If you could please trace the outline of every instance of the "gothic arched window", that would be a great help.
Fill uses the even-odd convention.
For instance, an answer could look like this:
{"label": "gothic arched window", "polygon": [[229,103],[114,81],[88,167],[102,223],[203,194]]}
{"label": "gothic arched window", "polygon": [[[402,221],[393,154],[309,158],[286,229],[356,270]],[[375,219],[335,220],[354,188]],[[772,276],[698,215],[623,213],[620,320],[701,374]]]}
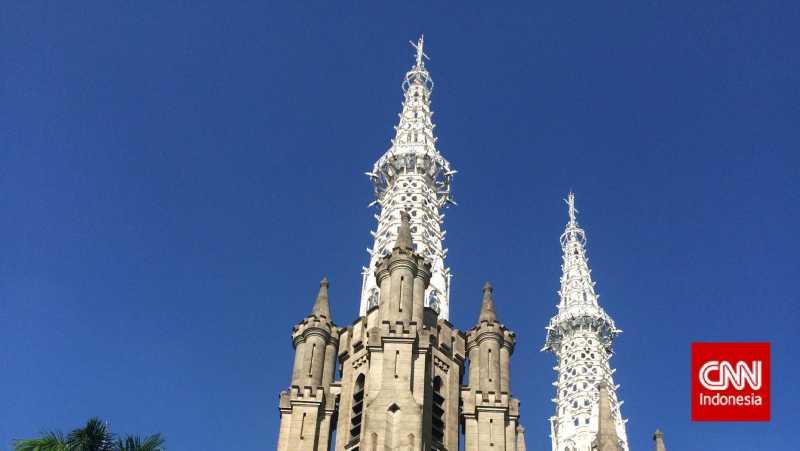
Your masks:
{"label": "gothic arched window", "polygon": [[444,420],[444,403],[445,399],[442,392],[442,381],[440,377],[436,376],[433,381],[433,387],[432,427],[432,437],[434,445],[443,445],[444,441],[444,429],[445,425]]}
{"label": "gothic arched window", "polygon": [[401,416],[400,407],[396,404],[392,404],[387,411],[386,416],[386,429],[384,438],[386,449],[398,449],[401,441],[400,432]]}
{"label": "gothic arched window", "polygon": [[350,436],[351,438],[347,445],[358,443],[360,440],[361,429],[363,413],[364,391],[364,382],[365,378],[364,373],[358,376],[354,385],[351,409]]}

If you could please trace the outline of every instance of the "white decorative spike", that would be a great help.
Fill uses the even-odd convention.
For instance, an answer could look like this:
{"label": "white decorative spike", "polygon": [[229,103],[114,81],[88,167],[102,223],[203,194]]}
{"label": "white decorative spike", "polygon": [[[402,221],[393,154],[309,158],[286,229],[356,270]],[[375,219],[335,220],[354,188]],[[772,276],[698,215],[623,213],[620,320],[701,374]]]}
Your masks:
{"label": "white decorative spike", "polygon": [[430,101],[433,88],[433,81],[425,66],[425,61],[430,59],[424,50],[424,39],[422,35],[416,43],[411,43],[415,50],[414,66],[406,73],[403,83],[404,99],[395,134],[390,147],[367,174],[374,185],[375,201],[381,208],[380,214],[375,216],[378,222],[369,265],[370,270],[364,277],[361,296],[360,314],[364,315],[374,302],[379,299],[379,291],[373,273],[378,261],[390,251],[396,239],[400,210],[408,210],[411,214],[412,238],[415,245],[415,251],[429,259],[432,266],[432,277],[426,293],[426,305],[432,305],[438,309],[440,318],[449,319],[449,305],[450,283],[449,269],[445,265],[446,252],[442,247],[443,232],[441,226],[444,215],[439,211],[444,206],[453,203],[450,192],[452,177],[455,172],[436,148]]}
{"label": "white decorative spike", "polygon": [[626,429],[620,410],[622,403],[617,397],[618,386],[613,383],[613,372],[608,362],[613,352],[612,345],[615,337],[619,332],[610,316],[600,306],[586,255],[586,234],[578,225],[574,194],[570,192],[566,201],[568,208],[568,221],[560,240],[563,253],[561,284],[558,294],[560,298],[556,314],[546,327],[547,335],[544,349],[554,353],[557,359],[556,398],[556,413],[551,422],[553,451],[568,449],[590,450],[598,430],[598,385],[603,381],[609,388],[609,396],[617,435],[620,440],[622,451],[628,451]]}

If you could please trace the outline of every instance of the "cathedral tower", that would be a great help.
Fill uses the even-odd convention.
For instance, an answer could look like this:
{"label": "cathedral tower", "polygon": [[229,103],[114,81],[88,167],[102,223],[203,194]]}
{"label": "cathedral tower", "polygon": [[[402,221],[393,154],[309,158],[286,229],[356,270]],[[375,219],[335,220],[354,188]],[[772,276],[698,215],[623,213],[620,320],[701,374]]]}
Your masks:
{"label": "cathedral tower", "polygon": [[550,419],[552,451],[588,451],[596,449],[600,451],[628,451],[625,423],[620,410],[621,403],[618,399],[609,360],[613,354],[613,340],[621,331],[617,329],[612,319],[599,304],[585,250],[586,234],[577,224],[574,195],[570,192],[567,200],[569,217],[565,230],[560,239],[563,253],[562,272],[558,312],[549,322],[544,350],[553,352],[557,358],[556,395],[554,401],[556,408],[555,415]]}
{"label": "cathedral tower", "polygon": [[[281,424],[277,450],[328,451],[333,443],[334,451],[459,451],[462,424],[465,428],[465,450],[525,451],[524,432],[519,423],[519,403],[510,393],[510,358],[515,346],[515,335],[498,321],[490,284],[486,284],[478,324],[466,334],[449,323],[449,272],[444,265],[440,209],[450,201],[450,181],[454,172],[436,149],[430,107],[432,80],[424,65],[423,38],[416,45],[416,62],[403,81],[405,99],[396,136],[389,150],[376,164],[370,175],[381,210],[369,267],[365,268],[359,317],[344,329],[331,322],[327,280],[323,280],[312,313],[293,329],[295,358],[290,389],[280,395]],[[468,352],[470,357],[469,386],[462,385]],[[334,380],[339,367],[340,380]]]}

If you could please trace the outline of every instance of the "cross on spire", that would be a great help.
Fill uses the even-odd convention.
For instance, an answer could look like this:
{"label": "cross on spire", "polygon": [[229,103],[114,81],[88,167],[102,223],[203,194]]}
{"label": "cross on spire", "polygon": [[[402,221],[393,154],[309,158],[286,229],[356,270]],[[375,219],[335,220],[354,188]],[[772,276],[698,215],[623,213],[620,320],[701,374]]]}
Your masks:
{"label": "cross on spire", "polygon": [[424,34],[421,34],[419,39],[416,44],[411,41],[408,42],[414,47],[416,51],[416,68],[420,68],[424,67],[424,63],[423,58],[430,60],[427,54],[424,53]]}
{"label": "cross on spire", "polygon": [[569,224],[574,225],[578,223],[576,218],[578,211],[575,207],[574,193],[571,190],[565,202],[568,206],[569,212]]}

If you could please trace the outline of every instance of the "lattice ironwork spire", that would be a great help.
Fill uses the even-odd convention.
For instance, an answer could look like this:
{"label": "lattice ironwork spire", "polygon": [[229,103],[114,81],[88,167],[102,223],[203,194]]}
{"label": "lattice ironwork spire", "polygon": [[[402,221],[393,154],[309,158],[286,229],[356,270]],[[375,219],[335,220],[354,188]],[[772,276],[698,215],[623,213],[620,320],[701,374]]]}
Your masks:
{"label": "lattice ironwork spire", "polygon": [[623,451],[628,449],[625,425],[620,409],[621,404],[616,393],[618,386],[614,385],[610,359],[613,354],[613,340],[621,331],[617,329],[611,317],[600,306],[588,262],[586,250],[586,233],[578,224],[575,196],[571,191],[565,201],[568,208],[568,220],[560,239],[563,254],[558,306],[556,315],[549,321],[544,349],[556,355],[558,376],[554,384],[556,388],[556,414],[550,419],[552,446],[553,451],[593,449],[600,429],[604,429],[606,436],[605,444],[612,440]]}
{"label": "lattice ironwork spire", "polygon": [[450,273],[444,262],[447,251],[442,245],[446,232],[442,229],[443,219],[440,209],[454,203],[451,194],[451,180],[456,172],[438,150],[431,110],[431,96],[434,84],[424,62],[430,59],[425,52],[424,36],[420,36],[419,40],[411,44],[415,51],[413,65],[405,74],[402,85],[404,100],[390,148],[379,158],[368,175],[374,186],[375,199],[372,204],[380,207],[377,229],[372,232],[375,239],[373,246],[368,251],[371,255],[369,266],[364,268],[360,311],[362,315],[380,303],[380,296],[374,276],[374,270],[379,259],[391,251],[397,237],[401,211],[409,211],[410,223],[415,250],[432,264],[432,277],[426,293],[426,304],[439,311],[440,317],[449,318]]}
{"label": "lattice ironwork spire", "polygon": [[588,259],[586,255],[586,235],[583,229],[579,227],[577,220],[578,211],[575,207],[575,200],[574,193],[570,192],[565,202],[568,206],[568,220],[565,230],[560,239],[563,253],[561,288],[559,292],[561,300],[559,310],[575,306],[587,305],[597,307],[598,303],[590,270],[588,266]]}

